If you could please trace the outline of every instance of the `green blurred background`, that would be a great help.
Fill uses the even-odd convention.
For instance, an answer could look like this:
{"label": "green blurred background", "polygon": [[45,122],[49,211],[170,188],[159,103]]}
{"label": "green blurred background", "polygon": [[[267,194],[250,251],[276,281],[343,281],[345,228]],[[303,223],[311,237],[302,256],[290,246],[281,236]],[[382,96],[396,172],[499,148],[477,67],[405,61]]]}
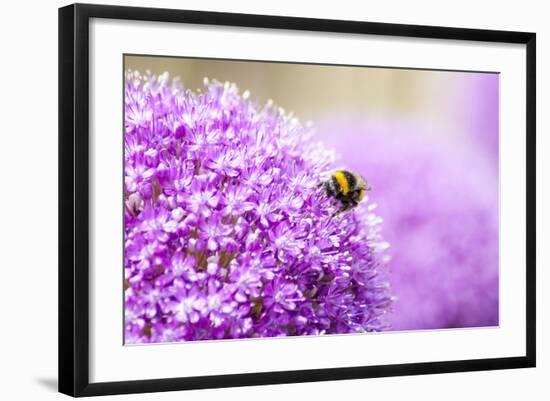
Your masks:
{"label": "green blurred background", "polygon": [[316,120],[335,114],[359,114],[364,117],[385,119],[398,116],[402,119],[415,119],[430,122],[433,126],[442,127],[441,132],[452,134],[457,126],[464,124],[466,108],[458,110],[453,106],[461,92],[468,93],[468,88],[464,88],[463,73],[388,68],[336,66],[223,60],[141,56],[125,56],[125,69],[137,70],[143,73],[148,70],[157,75],[167,72],[173,77],[179,77],[186,88],[194,90],[202,88],[204,78],[235,82],[242,92],[249,90],[253,99],[265,104],[270,98],[279,106],[297,115],[301,121]]}

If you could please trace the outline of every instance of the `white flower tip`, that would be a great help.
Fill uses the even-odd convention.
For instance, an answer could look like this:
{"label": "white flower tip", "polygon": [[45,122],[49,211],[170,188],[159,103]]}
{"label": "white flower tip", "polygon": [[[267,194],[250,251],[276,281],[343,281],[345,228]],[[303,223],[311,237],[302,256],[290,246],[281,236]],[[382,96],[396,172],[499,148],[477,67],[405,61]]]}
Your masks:
{"label": "white flower tip", "polygon": [[158,79],[159,81],[160,82],[164,82],[168,81],[169,77],[169,73],[167,71],[163,72],[161,75],[160,74]]}

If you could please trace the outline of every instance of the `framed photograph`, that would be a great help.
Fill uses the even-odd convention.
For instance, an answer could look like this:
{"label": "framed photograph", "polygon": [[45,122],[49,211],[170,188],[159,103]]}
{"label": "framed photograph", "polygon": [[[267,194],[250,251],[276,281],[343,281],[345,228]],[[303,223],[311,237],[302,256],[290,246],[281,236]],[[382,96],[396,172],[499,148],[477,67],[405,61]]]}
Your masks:
{"label": "framed photograph", "polygon": [[535,362],[535,33],[161,9],[76,4],[59,9],[59,392],[82,396],[533,367]]}

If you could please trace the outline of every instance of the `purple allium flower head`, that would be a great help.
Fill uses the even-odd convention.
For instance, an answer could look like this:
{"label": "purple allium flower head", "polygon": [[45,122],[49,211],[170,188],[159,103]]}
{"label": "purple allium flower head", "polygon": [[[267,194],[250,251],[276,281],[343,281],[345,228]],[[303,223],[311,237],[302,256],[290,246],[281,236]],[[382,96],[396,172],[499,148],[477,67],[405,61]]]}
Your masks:
{"label": "purple allium flower head", "polygon": [[379,221],[366,199],[354,210],[332,217],[339,206],[319,185],[332,167],[333,153],[314,142],[310,131],[294,117],[269,103],[263,107],[249,100],[248,91],[241,95],[234,84],[205,81],[204,91],[193,92],[183,88],[178,81],[169,82],[167,75],[157,76],[128,72],[126,77],[125,100],[125,342],[134,343],[379,331],[388,327],[384,317],[392,301],[384,277],[383,249],[387,247],[380,234]]}
{"label": "purple allium flower head", "polygon": [[[370,199],[380,203],[378,211],[384,219],[384,236],[392,245],[388,276],[396,299],[389,320],[393,330],[448,328],[498,325],[498,272],[499,268],[498,233],[499,194],[498,179],[498,160],[489,155],[494,153],[470,140],[472,132],[465,132],[461,138],[432,135],[433,127],[424,127],[412,121],[387,120],[377,121],[358,117],[349,116],[320,122],[318,135],[341,155],[349,167],[364,172],[375,190]],[[498,136],[498,118],[485,134],[491,139],[479,138],[485,144],[499,145],[491,136]]]}

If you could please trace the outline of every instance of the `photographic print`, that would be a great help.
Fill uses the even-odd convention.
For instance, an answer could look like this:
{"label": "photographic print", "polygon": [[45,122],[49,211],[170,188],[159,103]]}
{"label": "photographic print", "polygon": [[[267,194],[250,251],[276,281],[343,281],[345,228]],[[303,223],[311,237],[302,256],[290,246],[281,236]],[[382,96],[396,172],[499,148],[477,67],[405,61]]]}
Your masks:
{"label": "photographic print", "polygon": [[124,214],[124,342],[131,344],[353,334],[412,330],[457,329],[499,326],[499,73],[486,72],[427,70],[373,66],[352,66],[134,55],[124,55],[124,182],[122,191]]}

